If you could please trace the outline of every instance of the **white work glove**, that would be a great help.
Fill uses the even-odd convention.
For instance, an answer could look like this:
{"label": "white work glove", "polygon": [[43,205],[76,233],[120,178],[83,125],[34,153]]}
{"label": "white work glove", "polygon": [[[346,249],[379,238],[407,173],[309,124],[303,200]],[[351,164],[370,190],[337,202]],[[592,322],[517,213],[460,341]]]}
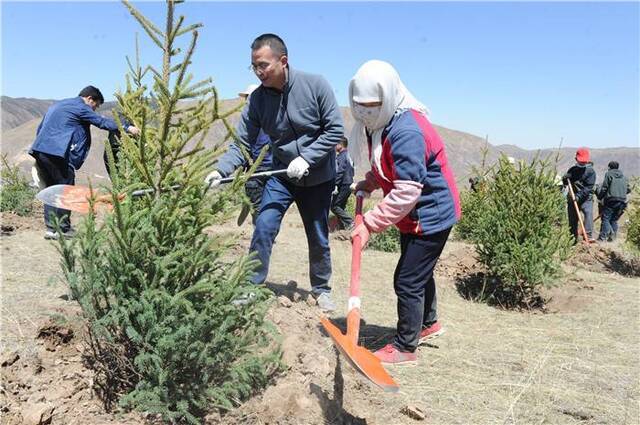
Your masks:
{"label": "white work glove", "polygon": [[31,173],[33,181],[31,185],[36,188],[40,190],[46,189],[46,185],[44,181],[45,180],[40,177],[40,172],[37,166],[35,164],[33,167],[32,165]]}
{"label": "white work glove", "polygon": [[292,160],[289,165],[287,169],[287,176],[290,178],[294,178],[298,179],[302,178],[309,169],[309,165],[307,161],[303,158],[299,156]]}
{"label": "white work glove", "polygon": [[128,133],[133,135],[136,136],[140,134],[140,130],[139,128],[132,125],[128,127],[127,130]]}
{"label": "white work glove", "polygon": [[334,191],[333,189],[332,195],[335,196],[339,193],[338,186],[334,186]]}
{"label": "white work glove", "polygon": [[214,171],[210,173],[205,177],[205,182],[209,187],[210,188],[214,188],[220,185],[220,182],[222,178],[221,174],[217,171]]}

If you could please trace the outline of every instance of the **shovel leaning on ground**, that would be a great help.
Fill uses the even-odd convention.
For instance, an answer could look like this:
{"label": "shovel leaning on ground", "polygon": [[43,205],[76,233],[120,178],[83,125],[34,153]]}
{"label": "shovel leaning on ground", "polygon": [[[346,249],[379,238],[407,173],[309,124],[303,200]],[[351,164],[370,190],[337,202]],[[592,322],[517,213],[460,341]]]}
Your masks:
{"label": "shovel leaning on ground", "polygon": [[[113,198],[111,194],[101,194],[89,187],[69,185],[54,185],[44,189],[37,194],[36,198],[46,204],[54,207],[81,213],[88,213],[91,208],[91,201],[96,205],[101,204],[112,208]],[[143,196],[154,192],[154,189],[140,189],[127,194],[123,193],[117,195],[118,200],[122,200],[129,196],[133,198]],[[252,174],[249,178],[254,178],[276,176],[286,174],[286,170],[276,170]],[[234,181],[235,177],[221,178],[220,184],[226,184]],[[165,190],[176,190],[180,188],[180,185],[174,185]]]}
{"label": "shovel leaning on ground", "polygon": [[[362,245],[361,237],[357,236],[352,239],[352,255],[350,289],[350,295],[348,303],[347,324],[346,334],[342,334],[341,330],[325,317],[320,318],[322,325],[332,339],[335,345],[351,365],[355,369],[369,380],[387,392],[399,392],[399,386],[387,372],[377,357],[365,348],[358,345],[360,322],[360,272]],[[362,211],[363,198],[357,195],[355,222],[356,226],[363,222]]]}

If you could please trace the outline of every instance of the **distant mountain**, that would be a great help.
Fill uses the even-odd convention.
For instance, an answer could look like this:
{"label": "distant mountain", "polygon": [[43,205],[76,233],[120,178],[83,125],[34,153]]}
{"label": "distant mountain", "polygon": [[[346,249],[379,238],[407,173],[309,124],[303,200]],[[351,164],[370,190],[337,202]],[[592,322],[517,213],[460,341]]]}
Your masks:
{"label": "distant mountain", "polygon": [[[3,127],[2,136],[2,153],[6,153],[11,162],[19,164],[27,173],[30,169],[32,160],[27,151],[34,139],[37,127],[42,117],[53,101],[47,100],[3,97],[1,102]],[[487,151],[486,161],[493,163],[501,154],[528,161],[538,155],[543,158],[551,155],[554,159],[558,149],[546,149],[539,151],[522,149],[514,145],[503,145],[495,146],[486,143],[483,138],[467,133],[435,125],[436,129],[445,142],[448,158],[457,181],[462,185],[466,185],[466,181],[475,166],[479,166],[482,159],[482,152],[486,145]],[[629,176],[640,176],[640,148],[618,147],[603,149],[591,149],[591,156],[600,182],[610,160],[618,161],[622,170]],[[96,184],[106,183],[108,179],[102,160],[103,145],[107,137],[107,132],[92,127],[93,145],[87,161],[78,174],[78,181],[86,181],[89,177]],[[560,150],[560,159],[558,165],[558,173],[562,174],[574,163],[575,147],[565,147]],[[212,127],[205,139],[205,143],[209,148],[221,142],[226,134],[226,129],[219,123]],[[353,120],[349,108],[341,108],[345,123],[347,137],[353,125]],[[222,101],[221,111],[229,110],[238,104],[238,99]],[[358,174],[368,168],[365,158],[355,158]],[[98,112],[107,115],[111,115],[110,110],[115,103],[106,103]],[[231,124],[235,126],[239,119],[239,112],[230,117]],[[18,125],[5,124],[5,119],[10,123],[23,122]]]}
{"label": "distant mountain", "polygon": [[13,98],[5,96],[1,96],[0,100],[2,116],[1,124],[3,132],[19,126],[35,118],[42,117],[46,112],[49,106],[55,102],[54,100],[46,100],[27,98]]}

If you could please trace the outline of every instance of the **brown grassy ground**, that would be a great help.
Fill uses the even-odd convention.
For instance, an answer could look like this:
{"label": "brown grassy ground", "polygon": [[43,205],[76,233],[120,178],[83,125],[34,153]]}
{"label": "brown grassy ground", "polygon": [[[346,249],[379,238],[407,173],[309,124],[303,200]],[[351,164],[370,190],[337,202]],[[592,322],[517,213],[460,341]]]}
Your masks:
{"label": "brown grassy ground", "polygon": [[[640,379],[639,278],[625,277],[606,268],[594,268],[589,256],[580,262],[567,264],[564,286],[550,290],[547,313],[506,311],[465,300],[456,290],[454,278],[475,268],[471,246],[450,240],[445,250],[437,274],[441,319],[448,332],[429,346],[420,348],[418,366],[388,368],[402,388],[399,394],[389,395],[369,386],[336,355],[330,339],[323,335],[318,323],[318,312],[303,301],[309,288],[306,240],[296,211],[288,214],[275,247],[269,280],[273,289],[297,301],[290,308],[275,303],[271,316],[282,331],[287,370],[267,391],[224,417],[212,415],[208,423],[252,423],[317,424],[328,423],[381,424],[410,424],[416,421],[398,412],[406,405],[415,405],[427,412],[427,424],[545,423],[560,424],[586,423],[639,424]],[[2,360],[15,351],[21,359],[3,368],[0,401],[3,423],[25,423],[24,416],[43,406],[55,407],[52,423],[142,423],[140,415],[105,415],[90,389],[91,375],[80,363],[81,344],[77,335],[69,344],[47,344],[47,340],[35,338],[40,328],[52,320],[81,333],[76,304],[65,300],[66,288],[57,280],[58,258],[54,246],[43,239],[36,220],[18,227],[14,235],[0,237],[2,257]],[[363,344],[374,350],[390,340],[396,324],[395,301],[391,281],[397,255],[366,250],[363,259],[362,287],[364,324],[361,332]],[[350,243],[332,238],[334,273],[334,296],[340,308],[334,318],[340,325],[346,309]],[[241,229],[241,244],[246,247],[251,231],[249,224]],[[289,279],[299,282],[296,291],[285,288]]]}

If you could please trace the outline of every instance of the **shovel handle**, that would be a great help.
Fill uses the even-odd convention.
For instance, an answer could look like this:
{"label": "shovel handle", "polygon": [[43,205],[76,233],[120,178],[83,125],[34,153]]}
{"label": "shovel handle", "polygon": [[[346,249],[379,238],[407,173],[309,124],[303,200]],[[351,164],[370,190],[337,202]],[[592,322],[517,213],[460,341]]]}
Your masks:
{"label": "shovel handle", "polygon": [[[350,295],[348,303],[347,324],[347,330],[346,337],[355,345],[357,345],[359,336],[360,316],[360,271],[361,265],[362,243],[360,236],[353,236],[352,243],[351,274],[349,291]],[[355,227],[363,223],[362,209],[363,205],[363,197],[356,195],[355,222]]]}
{"label": "shovel handle", "polygon": [[[277,176],[286,174],[287,170],[283,168],[283,170],[268,171],[256,173],[252,174],[249,179],[264,177]],[[139,197],[147,194],[154,193],[155,189],[148,188],[150,189],[142,189],[134,191],[131,194],[132,197]],[[226,184],[235,181],[235,176],[220,179],[220,184]],[[168,190],[177,190],[182,187],[179,185],[173,185],[168,188]]]}
{"label": "shovel handle", "polygon": [[569,180],[568,188],[569,192],[579,224],[579,227],[584,239],[582,240],[585,244],[589,245],[590,243],[584,224],[577,202],[572,186],[571,182]]}
{"label": "shovel handle", "polygon": [[[351,267],[350,290],[350,297],[360,297],[360,272],[361,264],[362,242],[360,236],[355,236],[352,240],[352,256]],[[355,219],[355,227],[363,223],[362,206],[363,208],[363,197],[359,196],[356,196]]]}

